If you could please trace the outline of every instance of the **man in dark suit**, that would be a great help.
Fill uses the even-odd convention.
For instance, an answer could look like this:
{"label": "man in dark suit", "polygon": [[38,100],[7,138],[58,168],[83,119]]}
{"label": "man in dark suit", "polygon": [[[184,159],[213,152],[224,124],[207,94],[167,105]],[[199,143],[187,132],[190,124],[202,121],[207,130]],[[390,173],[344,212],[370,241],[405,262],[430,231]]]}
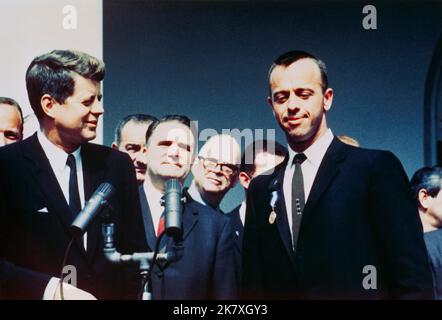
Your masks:
{"label": "man in dark suit", "polygon": [[438,166],[426,167],[421,168],[415,172],[411,179],[411,188],[418,205],[418,211],[422,223],[424,234],[424,238],[429,256],[433,278],[435,300],[442,300],[442,190],[442,167]]}
{"label": "man in dark suit", "polygon": [[[182,216],[182,223],[183,235],[176,243],[182,248],[178,256],[178,260],[155,264],[152,270],[151,278],[152,298],[156,300],[165,299],[169,300],[182,299],[231,299],[236,297],[236,286],[233,257],[233,230],[228,217],[217,212],[210,208],[192,200],[188,194],[184,192],[186,198]],[[195,147],[195,138],[189,118],[182,116],[167,116],[149,127],[146,135],[147,159],[147,172],[143,188],[139,188],[149,251],[153,251],[157,240],[164,231],[164,221],[163,208],[160,202],[165,192],[165,184],[168,179],[175,178],[183,183],[189,172],[194,159]],[[174,240],[167,236],[161,247],[163,251],[173,250]]]}
{"label": "man in dark suit", "polygon": [[328,85],[325,64],[307,52],[293,51],[282,55],[273,64],[269,73],[270,96],[268,100],[277,121],[286,134],[289,150],[288,161],[277,167],[273,175],[262,175],[251,182],[248,194],[243,253],[243,293],[246,298],[314,299],[318,298],[331,299],[347,298],[352,299],[377,299],[400,298],[424,299],[432,298],[432,280],[420,223],[415,203],[410,192],[408,179],[398,159],[390,152],[356,148],[340,142],[327,127],[326,114],[332,105],[333,91]]}
{"label": "man in dark suit", "polygon": [[[85,53],[73,51],[55,50],[33,59],[26,73],[26,81],[30,103],[39,121],[41,130],[26,140],[3,147],[0,151],[0,217],[1,223],[0,244],[0,286],[3,299],[52,299],[60,297],[59,280],[64,253],[71,238],[69,228],[76,215],[102,182],[109,182],[116,188],[116,194],[110,201],[113,208],[116,227],[116,241],[119,251],[128,252],[142,250],[145,240],[141,218],[135,174],[129,156],[109,148],[89,143],[95,137],[99,118],[104,112],[101,102],[100,84],[105,71],[103,62]],[[119,266],[112,266],[103,256],[103,239],[101,233],[101,218],[97,218],[89,226],[84,237],[77,238],[72,247],[67,262],[71,284],[64,284],[64,299],[111,298],[121,298],[121,281],[126,275]]]}

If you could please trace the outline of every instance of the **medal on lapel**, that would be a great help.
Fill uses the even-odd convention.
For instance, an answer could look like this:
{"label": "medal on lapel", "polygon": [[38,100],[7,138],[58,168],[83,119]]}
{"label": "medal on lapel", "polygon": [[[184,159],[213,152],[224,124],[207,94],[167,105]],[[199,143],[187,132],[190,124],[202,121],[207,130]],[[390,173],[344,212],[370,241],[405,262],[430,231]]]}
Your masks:
{"label": "medal on lapel", "polygon": [[276,219],[277,215],[275,211],[276,201],[277,203],[278,197],[278,191],[274,190],[276,191],[272,191],[270,205],[272,210],[271,210],[268,221],[269,221],[270,224],[274,224],[274,223]]}

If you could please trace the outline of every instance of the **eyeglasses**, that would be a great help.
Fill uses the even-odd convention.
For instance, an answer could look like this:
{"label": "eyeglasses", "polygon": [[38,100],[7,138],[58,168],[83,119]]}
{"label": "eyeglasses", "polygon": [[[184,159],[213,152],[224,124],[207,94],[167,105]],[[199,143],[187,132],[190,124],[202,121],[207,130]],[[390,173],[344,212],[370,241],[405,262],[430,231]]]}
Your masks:
{"label": "eyeglasses", "polygon": [[204,168],[213,170],[217,167],[219,167],[220,171],[226,175],[231,175],[235,173],[239,170],[238,166],[233,164],[219,163],[218,163],[216,159],[210,158],[206,158],[199,156],[198,158],[201,160]]}

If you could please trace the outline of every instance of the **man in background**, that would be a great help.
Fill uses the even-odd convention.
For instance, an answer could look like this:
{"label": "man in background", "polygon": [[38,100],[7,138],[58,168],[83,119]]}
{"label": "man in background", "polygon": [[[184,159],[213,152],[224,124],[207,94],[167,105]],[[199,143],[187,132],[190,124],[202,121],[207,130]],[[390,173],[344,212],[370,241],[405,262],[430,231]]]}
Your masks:
{"label": "man in background", "polygon": [[133,114],[127,116],[119,121],[115,129],[114,140],[112,144],[112,148],[126,153],[130,156],[135,169],[138,186],[143,184],[146,172],[145,138],[148,127],[154,122],[158,120],[158,119],[150,115],[142,114]]}
{"label": "man in background", "polygon": [[416,171],[411,180],[412,191],[417,201],[419,214],[422,223],[424,234],[424,238],[429,256],[432,270],[435,298],[442,301],[442,211],[442,194],[441,190],[442,184],[442,168],[438,166],[432,167],[425,167]]}
{"label": "man in background", "polygon": [[[256,177],[262,174],[271,174],[274,170],[270,170],[281,164],[286,158],[288,153],[286,148],[277,142],[276,141],[262,140],[258,140],[247,146],[241,157],[241,163],[239,175],[239,181],[244,189],[245,197],[247,192],[250,182]],[[244,199],[241,204],[231,211],[228,215],[233,221],[235,234],[235,266],[238,273],[237,277],[240,278],[243,233],[246,211],[246,200]]]}
{"label": "man in background", "polygon": [[22,140],[23,136],[23,118],[22,111],[18,103],[14,100],[10,98],[6,97],[0,97],[0,147],[9,144]]}
{"label": "man in background", "polygon": [[194,178],[190,186],[188,191],[193,200],[221,212],[220,204],[225,195],[236,185],[238,178],[240,159],[240,148],[238,143],[232,136],[224,134],[211,136],[199,151],[198,158],[192,168],[192,173]]}

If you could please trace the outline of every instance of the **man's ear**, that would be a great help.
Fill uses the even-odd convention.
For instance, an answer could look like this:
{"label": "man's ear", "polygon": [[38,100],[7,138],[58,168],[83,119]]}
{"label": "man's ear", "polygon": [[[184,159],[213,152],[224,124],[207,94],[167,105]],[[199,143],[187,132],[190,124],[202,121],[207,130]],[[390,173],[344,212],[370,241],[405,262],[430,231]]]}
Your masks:
{"label": "man's ear", "polygon": [[118,146],[114,141],[111,146],[112,149],[118,150]]}
{"label": "man's ear", "polygon": [[275,116],[275,111],[274,111],[272,98],[270,96],[268,97],[267,98],[267,102],[270,107],[270,108],[272,112],[273,116]]}
{"label": "man's ear", "polygon": [[273,106],[272,99],[269,95],[267,98],[267,102],[272,109],[273,109]]}
{"label": "man's ear", "polygon": [[248,174],[244,172],[240,172],[239,175],[239,181],[243,187],[243,188],[247,190],[249,186],[251,179],[251,178]]}
{"label": "man's ear", "polygon": [[427,210],[429,208],[432,197],[429,195],[426,189],[420,189],[418,193],[418,205],[424,209],[425,210]]}
{"label": "man's ear", "polygon": [[329,88],[325,91],[323,99],[324,109],[326,112],[330,110],[332,105],[333,97],[334,93],[332,88]]}
{"label": "man's ear", "polygon": [[43,111],[48,117],[53,119],[55,117],[54,113],[56,104],[54,99],[48,94],[44,94],[41,98],[40,103]]}

